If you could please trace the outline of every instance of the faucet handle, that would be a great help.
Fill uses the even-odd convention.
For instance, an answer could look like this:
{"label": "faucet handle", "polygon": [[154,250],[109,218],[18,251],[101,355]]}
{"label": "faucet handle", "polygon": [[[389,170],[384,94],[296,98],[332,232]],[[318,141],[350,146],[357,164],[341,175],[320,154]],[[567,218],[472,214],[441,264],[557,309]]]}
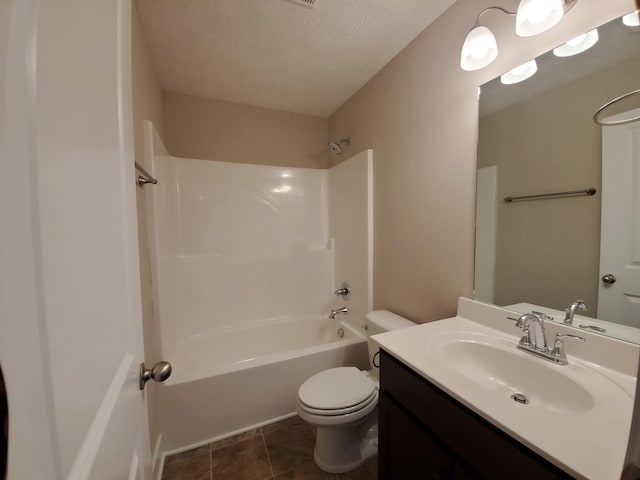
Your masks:
{"label": "faucet handle", "polygon": [[583,342],[587,342],[585,338],[577,335],[571,334],[565,334],[557,333],[556,336],[556,341],[562,341],[558,339],[565,338],[569,338]]}
{"label": "faucet handle", "polygon": [[529,327],[526,323],[523,327],[523,335],[519,341],[519,345],[526,346],[530,346],[531,344],[531,339]]}
{"label": "faucet handle", "polygon": [[524,328],[524,322],[522,322],[520,318],[506,317],[509,320],[515,321],[515,327],[520,328]]}
{"label": "faucet handle", "polygon": [[547,314],[543,312],[533,311],[531,313],[538,316],[544,320],[547,321],[553,321],[554,319],[554,317]]}
{"label": "faucet handle", "polygon": [[345,282],[343,282],[340,286],[340,288],[333,293],[337,296],[341,296],[344,300],[348,300],[350,296],[351,290],[349,285]]}
{"label": "faucet handle", "polygon": [[564,343],[560,338],[569,338],[575,340],[583,342],[587,342],[585,338],[577,335],[571,334],[563,334],[557,333],[552,354],[555,357],[561,359],[566,363],[566,353],[564,347]]}

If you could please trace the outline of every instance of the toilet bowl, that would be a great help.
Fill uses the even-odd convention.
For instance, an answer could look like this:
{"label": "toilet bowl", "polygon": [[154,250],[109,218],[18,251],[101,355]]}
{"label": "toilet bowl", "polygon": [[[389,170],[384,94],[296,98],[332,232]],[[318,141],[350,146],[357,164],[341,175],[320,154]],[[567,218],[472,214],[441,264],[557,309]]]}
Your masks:
{"label": "toilet bowl", "polygon": [[[297,399],[297,413],[306,422],[316,427],[316,442],[314,450],[314,459],[319,468],[329,473],[344,473],[355,469],[369,458],[377,453],[377,427],[378,381],[377,369],[373,364],[373,359],[378,350],[374,343],[368,338],[369,356],[372,371],[362,371],[355,367],[339,367],[321,371],[308,379],[299,387]],[[387,311],[374,311],[366,315],[367,336],[415,325],[411,321]]]}

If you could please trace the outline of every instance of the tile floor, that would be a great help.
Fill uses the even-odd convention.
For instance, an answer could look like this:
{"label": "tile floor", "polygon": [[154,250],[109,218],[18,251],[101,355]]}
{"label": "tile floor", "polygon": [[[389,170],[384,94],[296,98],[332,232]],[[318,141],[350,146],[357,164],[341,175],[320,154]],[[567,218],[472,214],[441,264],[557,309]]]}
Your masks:
{"label": "tile floor", "polygon": [[314,434],[312,428],[296,416],[249,432],[185,452],[166,457],[163,471],[162,480],[375,480],[377,476],[377,465],[375,456],[355,471],[339,475],[329,474],[320,470],[313,461]]}

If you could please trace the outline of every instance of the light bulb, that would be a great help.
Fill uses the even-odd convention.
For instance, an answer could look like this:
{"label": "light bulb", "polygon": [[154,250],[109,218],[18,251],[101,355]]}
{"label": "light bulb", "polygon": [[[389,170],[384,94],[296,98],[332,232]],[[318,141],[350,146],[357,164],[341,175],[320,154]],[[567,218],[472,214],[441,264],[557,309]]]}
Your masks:
{"label": "light bulb", "polygon": [[541,23],[550,16],[550,10],[548,5],[543,1],[539,1],[535,3],[529,3],[529,6],[524,13],[528,19],[532,24],[537,25]]}
{"label": "light bulb", "polygon": [[587,50],[597,43],[599,38],[598,29],[591,30],[592,31],[579,35],[553,50],[554,55],[558,57],[567,57],[581,53]]}
{"label": "light bulb", "polygon": [[566,45],[571,46],[576,46],[581,44],[586,38],[586,34],[582,33],[584,34],[579,35],[572,39],[566,42]]}
{"label": "light bulb", "polygon": [[536,35],[545,31],[551,28],[561,20],[564,14],[564,6],[562,0],[521,0],[516,15],[516,32],[518,36],[526,37]]}
{"label": "light bulb", "polygon": [[634,27],[640,26],[640,9],[623,16],[622,19],[623,24],[627,26]]}
{"label": "light bulb", "polygon": [[537,63],[534,59],[513,69],[506,73],[501,76],[501,83],[508,85],[518,83],[523,81],[529,78],[534,75],[537,71]]}
{"label": "light bulb", "polygon": [[475,26],[469,33],[465,39],[461,53],[461,58],[460,65],[463,70],[472,71],[480,69],[488,65],[496,59],[498,52],[496,40],[492,32],[486,26]]}
{"label": "light bulb", "polygon": [[521,76],[527,69],[527,64],[523,64],[511,70],[510,73],[511,73],[515,76]]}

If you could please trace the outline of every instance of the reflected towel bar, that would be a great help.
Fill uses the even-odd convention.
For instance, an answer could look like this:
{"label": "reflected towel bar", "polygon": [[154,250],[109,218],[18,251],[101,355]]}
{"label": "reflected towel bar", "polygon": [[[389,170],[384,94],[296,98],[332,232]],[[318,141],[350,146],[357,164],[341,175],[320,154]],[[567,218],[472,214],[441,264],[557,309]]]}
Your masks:
{"label": "reflected towel bar", "polygon": [[594,196],[598,191],[594,188],[587,188],[587,189],[571,191],[552,193],[531,195],[517,196],[508,196],[504,198],[504,202],[509,203],[515,201],[536,199],[547,198],[559,198],[569,196]]}
{"label": "reflected towel bar", "polygon": [[158,184],[157,180],[143,167],[137,162],[135,162],[135,169],[139,171],[142,174],[137,176],[137,183],[139,187],[143,187],[146,184]]}

